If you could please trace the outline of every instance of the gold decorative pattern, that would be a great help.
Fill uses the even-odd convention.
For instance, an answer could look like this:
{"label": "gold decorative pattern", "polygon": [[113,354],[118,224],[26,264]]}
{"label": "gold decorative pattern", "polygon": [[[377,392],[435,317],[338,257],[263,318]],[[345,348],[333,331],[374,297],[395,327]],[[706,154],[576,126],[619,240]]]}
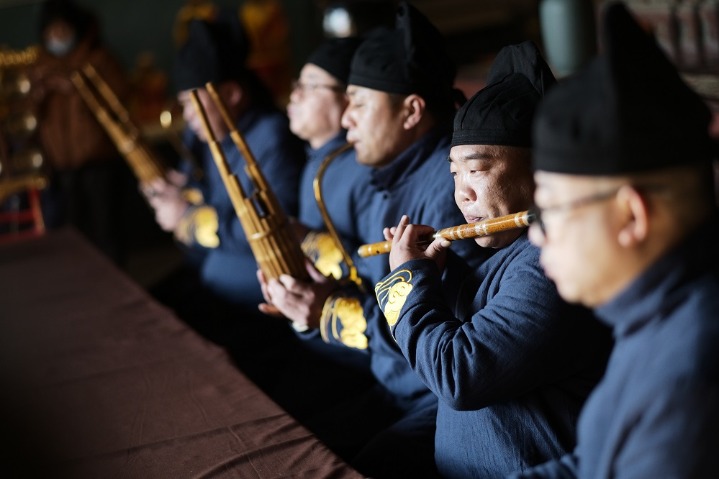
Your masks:
{"label": "gold decorative pattern", "polygon": [[204,201],[203,194],[199,189],[195,188],[186,188],[182,190],[182,196],[185,200],[194,205],[201,205]]}
{"label": "gold decorative pattern", "polygon": [[413,288],[411,283],[413,276],[410,270],[405,269],[396,272],[385,280],[378,283],[375,287],[375,292],[381,308],[390,327],[395,325],[398,320],[400,312]]}
{"label": "gold decorative pattern", "polygon": [[39,53],[39,48],[37,45],[33,45],[21,50],[15,50],[0,48],[0,68],[15,68],[30,65],[36,61]]}
{"label": "gold decorative pattern", "polygon": [[219,226],[217,212],[213,207],[206,206],[196,208],[194,224],[195,222],[195,239],[197,243],[206,248],[215,248],[219,246],[220,242],[219,238],[217,234]]}
{"label": "gold decorative pattern", "polygon": [[331,296],[325,303],[320,322],[320,328],[323,340],[330,343],[329,333],[335,339],[350,347],[358,349],[367,349],[368,345],[368,340],[366,336],[367,322],[364,316],[362,306],[359,300],[355,298],[350,298]]}
{"label": "gold decorative pattern", "polygon": [[311,259],[315,266],[323,275],[340,280],[343,276],[342,266],[343,258],[341,251],[338,250],[332,238],[328,233],[320,232],[310,232],[305,237],[301,245],[304,253]]}
{"label": "gold decorative pattern", "polygon": [[175,237],[181,242],[188,245],[196,243],[206,248],[216,248],[221,244],[217,234],[219,225],[216,209],[206,205],[204,206],[190,207],[181,219],[175,232]]}

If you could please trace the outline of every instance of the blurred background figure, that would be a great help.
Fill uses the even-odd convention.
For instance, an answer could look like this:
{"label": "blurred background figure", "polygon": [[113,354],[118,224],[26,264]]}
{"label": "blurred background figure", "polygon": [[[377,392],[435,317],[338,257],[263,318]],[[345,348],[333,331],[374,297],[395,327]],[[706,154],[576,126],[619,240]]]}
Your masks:
{"label": "blurred background figure", "polygon": [[83,101],[71,82],[70,74],[87,63],[91,63],[120,97],[124,97],[128,89],[126,77],[118,61],[102,44],[98,23],[94,14],[68,0],[48,0],[42,5],[39,16],[40,51],[37,60],[28,71],[33,93],[32,100],[38,121],[38,139],[51,171],[51,182],[43,197],[43,211],[47,227],[51,229],[71,224],[83,233],[115,262],[121,263],[123,254],[121,243],[121,187],[122,163],[116,149]]}
{"label": "blurred background figure", "polygon": [[154,54],[150,51],[145,51],[138,54],[135,64],[130,76],[131,98],[129,107],[132,117],[142,124],[151,124],[159,121],[167,102],[168,90],[168,77],[166,73],[157,67]]}
{"label": "blurred background figure", "polygon": [[284,105],[290,93],[289,89],[292,68],[289,41],[290,27],[282,3],[278,0],[246,0],[240,6],[239,15],[246,29],[252,49],[247,60],[247,65],[249,69],[254,71],[270,90],[279,105]]}

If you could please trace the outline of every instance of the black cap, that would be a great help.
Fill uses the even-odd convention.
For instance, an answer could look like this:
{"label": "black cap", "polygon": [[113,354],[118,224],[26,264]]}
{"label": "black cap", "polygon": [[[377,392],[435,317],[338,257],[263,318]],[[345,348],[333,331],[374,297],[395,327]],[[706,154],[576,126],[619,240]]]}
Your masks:
{"label": "black cap", "polygon": [[351,62],[354,54],[361,43],[362,39],[355,37],[347,37],[343,38],[334,38],[326,40],[315,49],[306,62],[316,65],[329,73],[342,83],[346,84],[349,76]]}
{"label": "black cap", "polygon": [[398,6],[395,29],[380,28],[368,34],[367,38],[358,49],[352,61],[348,83],[389,93],[404,94],[418,94],[428,102],[443,101],[452,102],[453,86],[457,68],[447,54],[442,35],[416,8],[403,1]]}
{"label": "black cap", "polygon": [[703,101],[681,79],[676,69],[660,49],[655,40],[641,28],[622,3],[613,3],[606,7],[602,24],[605,52],[581,72],[557,86],[540,106],[534,128],[534,169],[560,173],[587,175],[617,175],[643,172],[710,159],[711,149],[708,132],[711,115]]}
{"label": "black cap", "polygon": [[70,0],[47,0],[42,4],[39,16],[39,31],[41,38],[46,28],[54,21],[60,20],[71,26],[75,31],[78,38],[82,38],[89,28],[93,20],[93,16],[89,11]]}
{"label": "black cap", "polygon": [[249,42],[236,10],[232,9],[221,9],[214,21],[192,20],[189,25],[187,41],[180,47],[175,61],[174,72],[174,78],[177,89],[181,91],[202,87],[208,82],[219,83],[230,80],[238,80],[246,76],[245,62],[249,52]]}
{"label": "black cap", "polygon": [[463,145],[498,145],[524,147],[531,147],[531,127],[535,112],[547,89],[556,83],[554,76],[535,44],[529,40],[520,44],[504,47],[498,54],[488,75],[487,86],[478,92],[463,105],[455,116],[452,146]]}

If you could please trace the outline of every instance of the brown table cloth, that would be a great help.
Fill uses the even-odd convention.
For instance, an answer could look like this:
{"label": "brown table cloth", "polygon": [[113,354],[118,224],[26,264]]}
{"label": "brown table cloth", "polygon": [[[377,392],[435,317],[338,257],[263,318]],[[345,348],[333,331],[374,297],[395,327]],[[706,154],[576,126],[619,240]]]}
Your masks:
{"label": "brown table cloth", "polygon": [[0,247],[0,337],[1,421],[0,468],[19,477],[122,478],[266,478],[285,477],[324,478],[360,477],[238,371],[223,350],[207,342],[156,302],[73,231],[64,231]]}

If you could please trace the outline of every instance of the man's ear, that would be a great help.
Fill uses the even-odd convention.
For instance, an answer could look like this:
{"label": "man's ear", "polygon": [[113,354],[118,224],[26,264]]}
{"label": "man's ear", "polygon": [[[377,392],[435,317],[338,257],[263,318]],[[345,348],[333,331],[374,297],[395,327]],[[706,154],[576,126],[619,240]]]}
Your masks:
{"label": "man's ear", "polygon": [[421,120],[424,116],[426,111],[426,102],[421,96],[414,94],[409,94],[403,101],[403,109],[406,115],[404,121],[403,126],[405,130],[409,130],[415,127]]}
{"label": "man's ear", "polygon": [[619,243],[622,247],[629,248],[633,247],[645,241],[649,233],[649,206],[644,196],[639,193],[636,188],[630,185],[626,185],[621,187],[617,193],[616,199],[621,222],[617,238]]}

